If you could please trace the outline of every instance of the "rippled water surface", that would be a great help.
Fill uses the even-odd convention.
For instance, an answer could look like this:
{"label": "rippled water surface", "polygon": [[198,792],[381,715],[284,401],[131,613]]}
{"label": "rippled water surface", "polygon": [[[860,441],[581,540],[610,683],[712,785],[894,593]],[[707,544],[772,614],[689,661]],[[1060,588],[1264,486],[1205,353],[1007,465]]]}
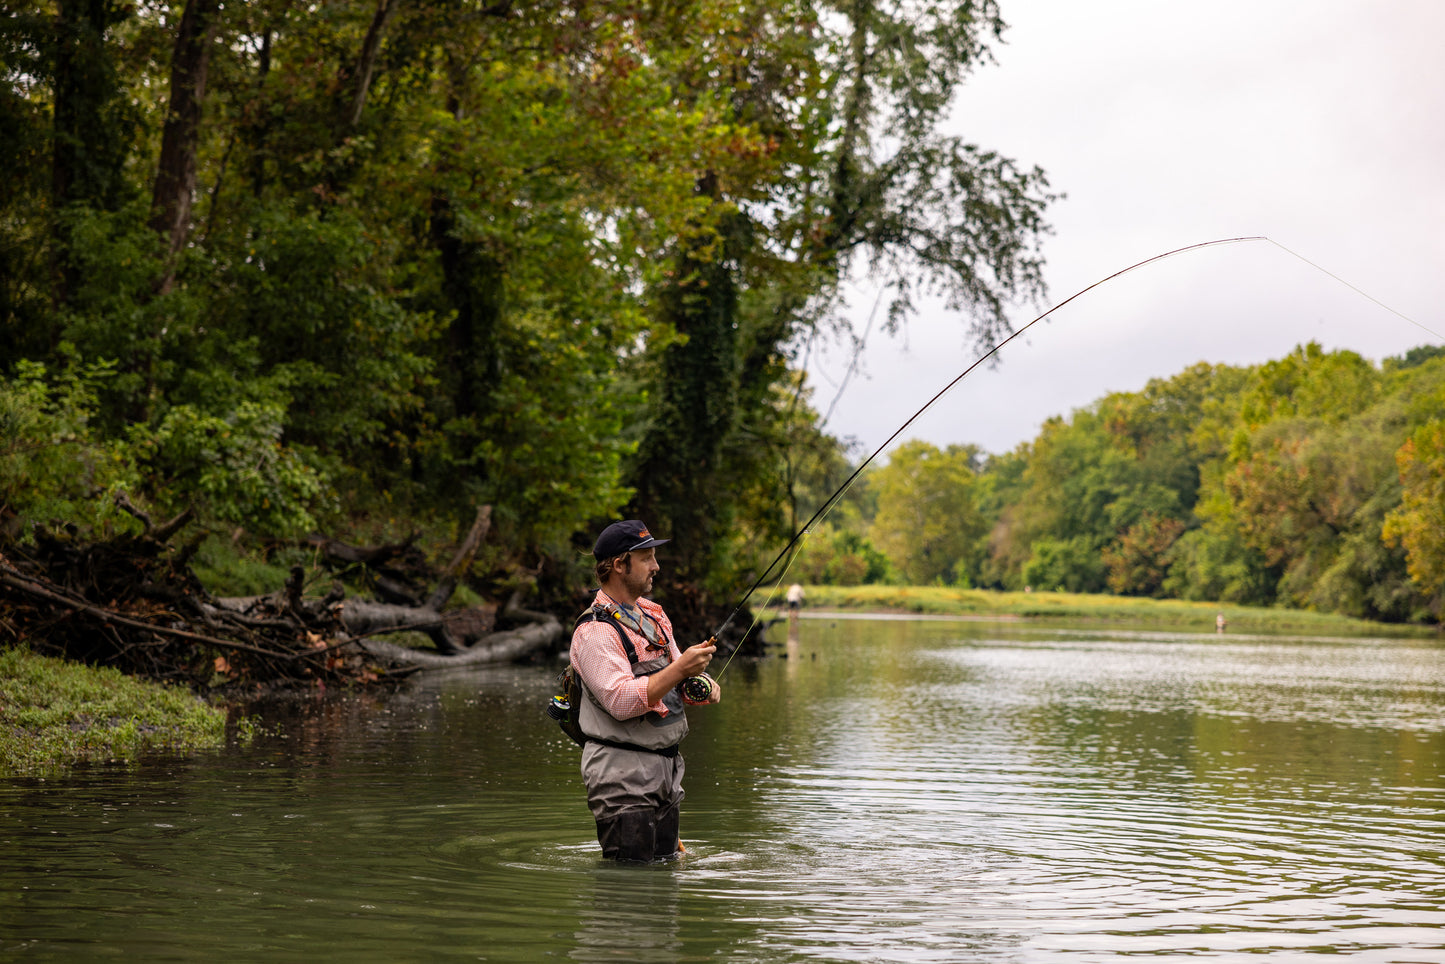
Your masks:
{"label": "rippled water surface", "polygon": [[689,853],[678,863],[638,868],[600,862],[572,747],[541,714],[554,668],[494,668],[422,678],[396,696],[350,696],[265,708],[269,732],[250,746],[196,759],[85,769],[63,780],[0,782],[0,957],[19,960],[680,961],[1101,961],[1121,958],[1445,962],[1445,650],[1439,643],[1043,630],[1016,623],[813,618],[777,659],[727,669],[723,705],[693,715],[683,830]]}

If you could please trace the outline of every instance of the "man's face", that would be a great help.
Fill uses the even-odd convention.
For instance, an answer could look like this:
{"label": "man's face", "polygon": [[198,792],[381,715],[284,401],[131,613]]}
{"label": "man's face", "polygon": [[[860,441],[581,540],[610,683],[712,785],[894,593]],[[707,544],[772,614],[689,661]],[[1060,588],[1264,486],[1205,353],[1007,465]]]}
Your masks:
{"label": "man's face", "polygon": [[632,551],[624,560],[620,568],[624,586],[635,597],[646,595],[652,588],[654,576],[660,569],[655,556],[655,547]]}

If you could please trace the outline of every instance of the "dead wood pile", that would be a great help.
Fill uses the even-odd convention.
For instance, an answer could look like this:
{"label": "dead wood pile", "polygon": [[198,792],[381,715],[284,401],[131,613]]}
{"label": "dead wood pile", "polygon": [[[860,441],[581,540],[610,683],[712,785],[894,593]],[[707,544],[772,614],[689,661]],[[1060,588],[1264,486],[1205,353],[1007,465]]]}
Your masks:
{"label": "dead wood pile", "polygon": [[[189,512],[158,525],[122,497],[119,505],[143,523],[142,533],[85,542],[74,529],[37,529],[33,546],[0,547],[0,641],[13,638],[40,652],[116,667],[133,674],[182,681],[203,688],[237,691],[304,685],[371,683],[401,677],[419,669],[513,660],[545,648],[563,635],[556,618],[520,608],[520,591],[499,612],[493,605],[444,609],[489,529],[490,507],[479,508],[473,526],[447,568],[434,573],[412,542],[363,549],[318,536],[312,543],[328,566],[359,576],[376,599],[351,598],[338,580],[321,595],[308,591],[305,570],[294,566],[284,586],[268,595],[244,598],[215,598],[203,587],[188,564],[199,541],[173,548],[171,541],[189,522]],[[403,647],[377,638],[397,632],[424,633],[433,643],[433,650]]]}

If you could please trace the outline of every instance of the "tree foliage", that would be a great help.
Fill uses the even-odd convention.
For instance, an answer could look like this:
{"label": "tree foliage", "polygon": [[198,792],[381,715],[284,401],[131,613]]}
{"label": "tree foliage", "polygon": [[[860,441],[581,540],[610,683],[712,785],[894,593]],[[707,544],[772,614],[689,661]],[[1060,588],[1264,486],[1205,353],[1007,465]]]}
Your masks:
{"label": "tree foliage", "polygon": [[903,444],[889,454],[888,464],[875,472],[869,480],[877,495],[877,510],[870,529],[870,539],[891,558],[911,583],[955,582],[985,529],[972,492],[975,475],[974,464],[978,452],[970,447],[951,446],[941,451],[927,442],[912,441]]}
{"label": "tree foliage", "polygon": [[[916,472],[920,453],[939,453],[922,442],[905,443],[894,456],[898,463],[869,477],[879,514],[850,531],[871,534],[910,580],[935,581],[952,564],[951,580],[974,585],[1115,593],[1309,608],[1395,622],[1439,617],[1445,578],[1442,507],[1445,497],[1445,357],[1426,347],[1375,366],[1351,351],[1328,352],[1310,343],[1275,361],[1248,367],[1195,365],[1170,378],[1153,380],[1140,392],[1111,394],[1065,418],[1050,419],[1035,438],[1006,455],[977,459],[979,472],[967,481],[974,512],[956,507],[929,511],[930,483]],[[918,554],[902,537],[884,539],[883,531],[926,532],[954,517],[973,533],[925,568],[912,563]]]}
{"label": "tree foliage", "polygon": [[1425,598],[1425,603],[1438,620],[1441,615],[1442,602],[1445,598],[1445,422],[1437,419],[1417,427],[1396,454],[1403,491],[1401,501],[1385,518],[1382,534],[1388,544],[1404,547],[1409,574]]}
{"label": "tree foliage", "polygon": [[[0,382],[15,409],[57,418],[56,387],[38,401],[36,372],[105,371],[86,383],[86,443],[114,450],[133,470],[136,499],[195,503],[205,521],[268,539],[384,518],[449,517],[464,525],[475,502],[495,505],[493,539],[513,566],[572,557],[598,523],[628,511],[677,536],[674,572],[706,593],[752,565],[796,523],[798,502],[843,462],[798,392],[793,353],[808,333],[839,326],[839,282],[870,267],[893,289],[895,321],[927,290],[968,311],[975,336],[987,342],[1006,330],[1005,302],[1041,291],[1039,244],[1050,194],[1044,175],[942,131],[953,94],[1005,29],[991,0],[899,7],[858,0],[749,0],[745,3],[463,0],[219,4],[212,0],[20,0],[0,28],[0,158],[14,175],[0,189]],[[10,512],[31,513],[44,501],[11,469]]]}

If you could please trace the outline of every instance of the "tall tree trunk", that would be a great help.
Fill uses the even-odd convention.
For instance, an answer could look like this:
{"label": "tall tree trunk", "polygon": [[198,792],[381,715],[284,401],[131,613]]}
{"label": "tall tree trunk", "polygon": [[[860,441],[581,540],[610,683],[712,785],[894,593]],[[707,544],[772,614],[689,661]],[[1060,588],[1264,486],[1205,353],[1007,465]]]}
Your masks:
{"label": "tall tree trunk", "polygon": [[[735,499],[727,495],[726,467],[720,464],[720,454],[738,423],[738,300],[732,260],[738,242],[725,235],[739,226],[725,221],[722,251],[706,245],[702,250],[683,249],[677,259],[672,283],[658,296],[664,317],[686,340],[668,346],[663,355],[648,424],[629,483],[635,487],[632,510],[656,529],[679,539],[669,551],[670,564],[681,581],[701,579],[709,570],[717,536],[728,528]],[[698,182],[697,193],[717,197],[716,179],[707,174]]]}
{"label": "tall tree trunk", "polygon": [[269,24],[262,29],[258,54],[257,75],[252,103],[253,108],[242,113],[241,131],[247,145],[249,161],[246,172],[254,197],[260,198],[265,190],[267,173],[265,163],[270,124],[270,115],[268,111],[260,109],[271,65],[274,30]]}
{"label": "tall tree trunk", "polygon": [[158,168],[154,183],[150,225],[167,240],[169,256],[164,274],[157,286],[162,293],[172,286],[176,265],[175,256],[185,244],[189,232],[190,214],[196,182],[196,155],[210,53],[218,24],[219,0],[189,0],[180,21],[173,49],[168,108],[164,127]]}
{"label": "tall tree trunk", "polygon": [[345,114],[343,132],[349,132],[359,124],[364,108],[386,25],[398,4],[399,0],[377,0],[376,9],[351,76],[351,95]]}
{"label": "tall tree trunk", "polygon": [[[131,15],[131,9],[112,0],[60,0],[54,30],[54,93],[51,177],[52,209],[58,212],[75,203],[113,211],[123,199],[123,164],[132,138],[113,57],[107,47],[106,38],[110,28]],[[66,304],[75,282],[69,256],[69,238],[58,222],[52,266],[54,304]]]}
{"label": "tall tree trunk", "polygon": [[502,262],[477,242],[457,237],[456,217],[449,197],[439,191],[433,194],[431,213],[431,239],[437,250],[443,274],[442,291],[455,312],[447,332],[448,345],[453,359],[445,386],[458,415],[482,418],[490,413],[492,392],[501,376],[501,355],[498,349],[497,336],[503,313],[503,296],[506,273]]}

